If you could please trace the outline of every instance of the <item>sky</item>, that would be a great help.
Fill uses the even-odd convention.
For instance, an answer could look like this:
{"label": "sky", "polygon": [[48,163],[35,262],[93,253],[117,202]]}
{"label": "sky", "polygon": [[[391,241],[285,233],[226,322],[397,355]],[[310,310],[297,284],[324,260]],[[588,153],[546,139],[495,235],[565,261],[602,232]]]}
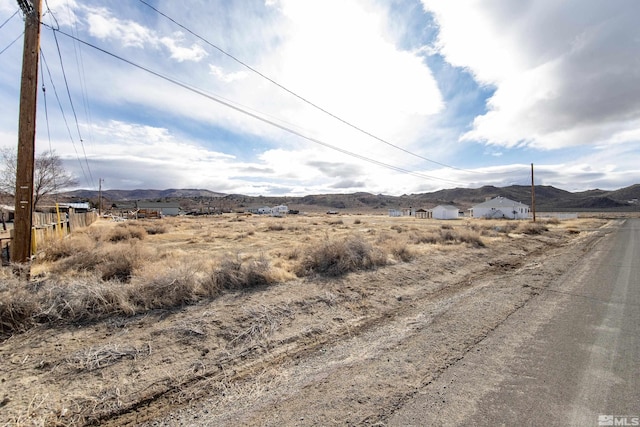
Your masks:
{"label": "sky", "polygon": [[[37,113],[36,153],[54,150],[84,189],[118,189],[200,188],[225,193],[274,196],[364,192],[393,195],[420,193],[458,187],[530,185],[533,162],[536,185],[550,185],[570,191],[594,189],[614,190],[640,182],[640,2],[635,0],[458,0],[186,0],[43,0],[40,73]],[[24,21],[16,0],[0,0],[0,147],[16,147]]]}

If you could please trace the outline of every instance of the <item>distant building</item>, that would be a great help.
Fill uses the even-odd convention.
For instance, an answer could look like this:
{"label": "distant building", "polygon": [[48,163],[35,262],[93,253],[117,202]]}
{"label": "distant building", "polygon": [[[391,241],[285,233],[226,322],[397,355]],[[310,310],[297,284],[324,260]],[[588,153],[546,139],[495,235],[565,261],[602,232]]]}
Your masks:
{"label": "distant building", "polygon": [[289,210],[287,205],[280,205],[271,208],[271,215],[278,216],[282,216],[287,214]]}
{"label": "distant building", "polygon": [[432,209],[432,217],[435,219],[449,220],[450,219],[459,219],[459,210],[456,206],[450,205],[439,205]]}
{"label": "distant building", "polygon": [[180,214],[180,204],[177,202],[148,202],[140,201],[136,203],[136,207],[142,212],[143,211],[148,214],[156,214],[159,216],[176,216]]}
{"label": "distant building", "polygon": [[88,212],[90,209],[90,203],[88,202],[78,202],[74,203],[60,203],[59,206],[61,207],[65,207],[73,209],[75,213],[81,213]]}
{"label": "distant building", "polygon": [[470,208],[471,216],[475,218],[497,218],[520,219],[525,219],[529,217],[529,206],[509,199],[504,197],[499,196],[474,206]]}
{"label": "distant building", "polygon": [[432,218],[431,217],[431,211],[426,209],[420,208],[415,211],[415,218],[424,219]]}

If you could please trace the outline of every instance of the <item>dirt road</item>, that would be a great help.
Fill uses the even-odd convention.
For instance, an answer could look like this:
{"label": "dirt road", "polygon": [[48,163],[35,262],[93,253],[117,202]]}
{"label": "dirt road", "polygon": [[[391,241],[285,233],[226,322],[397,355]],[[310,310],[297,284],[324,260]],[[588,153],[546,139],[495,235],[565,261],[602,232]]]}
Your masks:
{"label": "dirt road", "polygon": [[513,315],[462,360],[425,388],[389,418],[387,425],[497,425],[594,426],[606,421],[605,416],[615,416],[613,422],[627,422],[619,425],[638,425],[640,413],[640,337],[638,331],[640,315],[640,221],[630,219],[585,255],[583,259],[558,280],[554,282],[539,296]]}
{"label": "dirt road", "polygon": [[[208,396],[147,425],[252,425],[259,426],[306,425],[393,425],[529,424],[529,420],[542,420],[548,425],[564,425],[569,420],[581,425],[595,422],[594,414],[633,410],[635,384],[627,377],[627,382],[597,369],[608,356],[591,350],[607,346],[609,330],[601,315],[622,319],[614,305],[624,300],[625,284],[608,291],[593,285],[582,285],[582,278],[593,274],[587,268],[610,251],[614,237],[604,237],[616,228],[605,228],[581,239],[558,242],[548,239],[536,250],[524,254],[514,247],[502,256],[485,261],[491,268],[465,272],[446,286],[399,296],[397,288],[387,297],[397,303],[397,308],[387,310],[383,317],[360,324],[345,335],[309,346],[306,351],[285,356],[275,364],[265,363],[242,381],[232,383],[227,389],[213,388],[204,393]],[[601,375],[608,383],[607,389],[627,393],[629,400],[598,405],[593,386]],[[609,258],[608,265],[621,267],[634,264],[624,250]],[[626,352],[622,364],[628,364],[638,357],[637,339],[621,349]],[[629,222],[616,235],[624,235],[636,222]],[[580,406],[580,399],[586,399],[589,412]],[[628,314],[628,327],[638,318]],[[566,327],[556,328],[558,322],[566,322]],[[632,310],[637,299],[625,310]],[[573,389],[566,382],[575,382]]]}

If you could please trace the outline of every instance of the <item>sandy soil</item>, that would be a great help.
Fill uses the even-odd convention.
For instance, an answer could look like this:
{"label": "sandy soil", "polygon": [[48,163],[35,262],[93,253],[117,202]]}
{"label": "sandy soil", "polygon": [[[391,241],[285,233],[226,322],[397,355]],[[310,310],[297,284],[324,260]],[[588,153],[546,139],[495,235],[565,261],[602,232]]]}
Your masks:
{"label": "sandy soil", "polygon": [[475,348],[488,334],[569,268],[597,239],[608,221],[595,219],[551,226],[541,235],[506,235],[495,237],[484,249],[465,245],[437,246],[420,252],[414,260],[335,279],[312,278],[291,280],[251,292],[226,294],[215,300],[175,310],[161,310],[135,317],[120,317],[90,324],[35,328],[0,343],[0,422],[6,425],[85,425],[90,424],[167,426],[190,425],[384,425],[395,409]]}

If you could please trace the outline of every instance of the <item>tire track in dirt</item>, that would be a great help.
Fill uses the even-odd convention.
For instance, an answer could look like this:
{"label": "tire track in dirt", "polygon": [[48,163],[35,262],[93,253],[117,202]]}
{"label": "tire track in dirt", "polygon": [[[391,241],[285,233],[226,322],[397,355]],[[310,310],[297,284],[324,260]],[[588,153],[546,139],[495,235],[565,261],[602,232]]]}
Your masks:
{"label": "tire track in dirt", "polygon": [[[290,422],[301,424],[333,423],[336,419],[344,421],[345,412],[350,413],[349,421],[356,424],[376,422],[383,419],[412,395],[451,365],[459,360],[488,334],[538,292],[527,285],[501,287],[492,285],[496,278],[518,275],[520,280],[532,273],[539,282],[544,275],[559,273],[553,271],[541,273],[524,265],[547,258],[546,251],[560,249],[565,242],[549,240],[525,256],[519,253],[513,254],[456,280],[453,284],[444,284],[430,292],[409,297],[405,303],[323,336],[295,336],[288,342],[275,342],[267,356],[251,359],[251,349],[236,358],[220,361],[216,369],[201,374],[141,399],[135,404],[96,420],[106,425],[129,425],[157,419],[170,408],[185,407],[186,398],[197,400],[205,398],[210,391],[205,387],[220,382],[229,384],[241,383],[270,370],[275,370],[274,376],[281,375],[285,369],[293,379],[302,361],[318,359],[315,372],[321,372],[319,380],[297,385],[306,395],[300,402],[293,398],[284,396],[282,403],[274,402],[268,409],[255,411],[252,417],[243,419],[243,424],[269,425],[269,416],[275,412],[278,405],[287,407],[286,413],[295,414],[296,403],[307,413],[311,412],[308,401],[322,401],[322,397],[335,392],[340,381],[356,374],[362,377],[370,376],[374,365],[381,371],[375,373],[382,377],[389,375],[389,369],[380,359],[386,353],[389,365],[392,359],[396,361],[390,374],[393,381],[372,383],[379,392],[372,394],[370,381],[361,393],[351,390],[339,400],[348,404],[331,405],[334,409],[324,411],[318,407],[317,414],[327,413],[327,417],[319,419],[278,418],[273,425]],[[375,355],[361,356],[359,361],[348,359],[349,350],[358,337],[377,340],[378,349]],[[476,327],[468,321],[460,322],[472,308],[484,305],[485,310],[498,314],[490,319],[484,318]],[[409,353],[427,354],[431,363],[419,367],[414,360],[403,360],[402,356]],[[343,359],[327,360],[327,348],[335,349],[336,354],[343,352]],[[439,348],[426,348],[419,343],[441,343]],[[394,330],[397,341],[389,341],[385,337]],[[405,386],[398,387],[398,378],[404,375]],[[329,371],[322,371],[322,365],[332,367]],[[491,304],[502,297],[498,306]],[[363,407],[353,412],[353,405]],[[513,298],[507,305],[505,297]],[[403,330],[402,339],[396,334]],[[431,335],[424,335],[427,328]],[[446,341],[449,335],[454,341]]]}

